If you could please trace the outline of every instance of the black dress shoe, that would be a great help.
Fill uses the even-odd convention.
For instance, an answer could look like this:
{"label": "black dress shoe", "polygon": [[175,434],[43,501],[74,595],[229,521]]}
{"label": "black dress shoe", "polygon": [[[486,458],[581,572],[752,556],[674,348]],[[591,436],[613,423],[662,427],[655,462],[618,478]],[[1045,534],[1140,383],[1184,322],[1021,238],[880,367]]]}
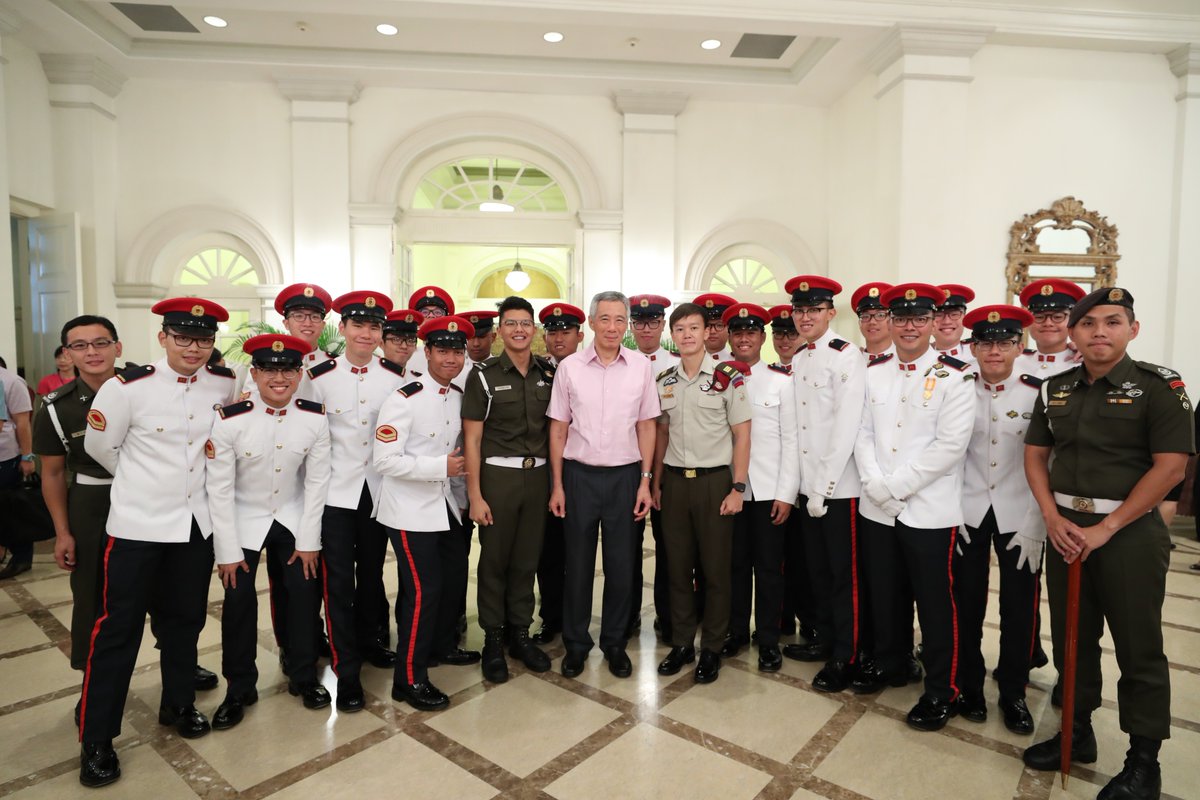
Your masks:
{"label": "black dress shoe", "polygon": [[[1060,731],[1050,739],[1034,745],[1026,749],[1023,754],[1023,761],[1026,766],[1039,771],[1057,771],[1060,767],[1062,740]],[[1077,763],[1090,764],[1097,760],[1097,744],[1091,724],[1083,725],[1077,722],[1073,726],[1071,761]]]}
{"label": "black dress shoe", "polygon": [[256,690],[244,695],[238,696],[229,693],[215,711],[212,721],[212,728],[216,730],[226,730],[234,727],[244,719],[244,708],[256,703],[258,698]]}
{"label": "black dress shoe", "polygon": [[827,662],[814,678],[812,682],[813,688],[826,693],[838,693],[844,690],[849,686],[855,670],[847,661],[834,659]]}
{"label": "black dress shoe", "polygon": [[449,697],[427,681],[414,684],[393,684],[392,699],[398,702],[406,702],[418,710],[423,711],[435,711],[448,707],[450,703]]}
{"label": "black dress shoe", "polygon": [[677,674],[685,664],[693,663],[697,657],[693,646],[674,646],[660,663],[657,668],[658,674],[666,676]]}
{"label": "black dress shoe", "polygon": [[[1161,769],[1157,759],[1157,747],[1151,752],[1138,747],[1138,737],[1131,737],[1131,747],[1127,754],[1122,771],[1107,784],[1097,795],[1097,800],[1159,800],[1161,793]],[[1150,741],[1142,739],[1143,744]]]}
{"label": "black dress shoe", "polygon": [[79,780],[82,785],[93,788],[108,785],[118,780],[121,774],[119,761],[112,744],[112,740],[107,740],[100,742],[84,742],[81,747]]}
{"label": "black dress shoe", "polygon": [[1034,729],[1034,721],[1024,698],[1016,698],[1011,700],[1000,697],[999,707],[1003,715],[1005,727],[1012,732],[1024,735],[1032,734]]}
{"label": "black dress shoe", "polygon": [[509,655],[522,661],[525,666],[533,672],[540,673],[548,671],[552,666],[549,657],[530,640],[527,630],[517,629],[510,633]]}
{"label": "black dress shoe", "polygon": [[586,653],[581,651],[567,651],[563,658],[561,666],[561,672],[564,677],[573,678],[581,674],[584,668],[586,661]]}
{"label": "black dress shoe", "polygon": [[830,646],[817,640],[811,643],[799,644],[794,643],[785,645],[782,650],[782,654],[791,659],[804,662],[816,662],[827,661],[830,656]]}
{"label": "black dress shoe", "polygon": [[396,653],[378,643],[372,643],[363,654],[363,659],[368,663],[377,668],[384,669],[394,668],[396,661]]}
{"label": "black dress shoe", "polygon": [[197,665],[195,669],[194,678],[194,691],[208,691],[217,688],[219,681],[218,676],[214,673]]}
{"label": "black dress shoe", "polygon": [[764,672],[776,672],[782,667],[782,655],[779,647],[776,643],[775,645],[759,645],[758,670]]}
{"label": "black dress shoe", "polygon": [[720,655],[712,650],[702,649],[700,655],[697,665],[694,671],[694,679],[696,683],[706,684],[716,681],[719,676],[721,664]]}
{"label": "black dress shoe", "polygon": [[987,705],[983,693],[962,693],[958,700],[958,713],[966,720],[977,723],[984,723],[987,719]]}
{"label": "black dress shoe", "polygon": [[159,724],[166,726],[174,726],[181,737],[188,739],[200,738],[210,732],[211,727],[207,719],[192,705],[178,707],[159,706]]}
{"label": "black dress shoe", "polygon": [[918,702],[908,713],[906,721],[909,726],[915,729],[923,731],[936,731],[944,728],[950,718],[957,714],[957,703],[953,701],[942,700],[928,695],[922,695]]}
{"label": "black dress shoe", "polygon": [[460,647],[456,647],[448,652],[429,659],[429,666],[436,666],[440,664],[445,664],[455,666],[463,666],[478,663],[481,659],[481,655],[479,651],[466,650]]}
{"label": "black dress shoe", "polygon": [[339,681],[336,700],[336,707],[339,712],[348,713],[354,713],[362,710],[365,706],[365,696],[360,681],[356,679],[352,681]]}
{"label": "black dress shoe", "polygon": [[604,649],[603,653],[604,657],[608,664],[608,668],[611,674],[618,678],[628,678],[632,673],[632,663],[627,653],[624,648],[617,646],[612,646]]}
{"label": "black dress shoe", "polygon": [[485,640],[481,656],[481,666],[483,677],[491,683],[503,683],[508,680],[509,674],[505,657],[503,644],[504,640],[504,632],[503,627],[485,631]]}
{"label": "black dress shoe", "polygon": [[533,642],[540,645],[544,645],[552,643],[561,630],[561,626],[554,626],[547,623],[543,623],[539,630],[530,637]]}
{"label": "black dress shoe", "polygon": [[331,704],[332,700],[328,691],[322,684],[315,682],[304,684],[299,684],[289,681],[288,691],[291,696],[300,696],[305,708],[312,709],[319,709],[327,707]]}
{"label": "black dress shoe", "polygon": [[12,578],[31,570],[31,561],[17,561],[16,558],[9,560],[7,564],[0,568],[0,580]]}
{"label": "black dress shoe", "polygon": [[872,694],[889,687],[902,687],[908,684],[908,677],[905,673],[893,674],[888,674],[874,662],[869,662],[861,665],[857,672],[851,679],[850,687],[853,693],[861,695]]}
{"label": "black dress shoe", "polygon": [[749,644],[750,640],[749,636],[730,634],[726,638],[719,654],[723,657],[731,657],[736,656],[741,649]]}
{"label": "black dress shoe", "polygon": [[816,643],[819,639],[817,631],[814,626],[801,622],[799,625],[797,630],[801,638],[802,638],[809,643]]}

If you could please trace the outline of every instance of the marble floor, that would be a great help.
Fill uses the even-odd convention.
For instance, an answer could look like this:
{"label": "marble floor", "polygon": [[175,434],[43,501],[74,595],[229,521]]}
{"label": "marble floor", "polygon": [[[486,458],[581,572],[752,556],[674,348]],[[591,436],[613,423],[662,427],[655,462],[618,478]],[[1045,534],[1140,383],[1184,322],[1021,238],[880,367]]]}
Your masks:
{"label": "marble floor", "polygon": [[[70,594],[67,578],[41,550],[30,573],[0,585],[0,796],[16,798],[312,798],[326,796],[429,798],[660,798],[782,799],[941,798],[1001,799],[1092,798],[1121,767],[1127,740],[1118,729],[1111,641],[1106,645],[1104,707],[1094,716],[1101,754],[1093,768],[1076,767],[1066,792],[1055,774],[1028,772],[1020,761],[1021,748],[1058,730],[1058,712],[1048,703],[1054,672],[1047,667],[1033,673],[1028,699],[1039,728],[1031,739],[1007,732],[994,705],[984,725],[955,719],[940,733],[917,733],[904,726],[904,714],[920,694],[919,686],[889,690],[873,697],[820,694],[809,685],[819,666],[788,661],[776,675],[758,673],[753,651],[727,661],[716,684],[696,685],[689,671],[664,679],[654,669],[667,650],[655,641],[650,586],[643,592],[642,634],[629,648],[636,669],[630,679],[613,678],[595,651],[581,676],[567,680],[558,671],[562,643],[550,647],[556,669],[535,675],[509,661],[513,676],[505,685],[485,685],[477,667],[436,667],[431,679],[452,697],[452,706],[439,713],[420,713],[390,700],[390,672],[364,667],[367,709],[354,715],[308,711],[286,692],[269,627],[265,593],[260,594],[259,700],[239,727],[187,742],[157,724],[158,664],[147,630],[118,745],[124,777],[104,790],[85,790],[77,784],[78,746],[71,716],[81,681],[67,661]],[[1200,573],[1188,571],[1200,551],[1179,521],[1163,622],[1173,690],[1173,737],[1162,750],[1164,798],[1200,798]],[[209,621],[200,639],[201,665],[220,670],[219,584],[213,580]],[[990,667],[998,652],[997,602],[992,598],[983,646]],[[198,708],[211,715],[224,696],[222,688],[197,697]],[[479,647],[482,635],[474,624],[472,587],[470,646]],[[645,550],[646,576],[653,576],[654,551]],[[332,692],[337,682],[324,664],[323,677]],[[388,591],[396,590],[394,567],[389,562]],[[996,702],[995,684],[989,680],[988,700]]]}

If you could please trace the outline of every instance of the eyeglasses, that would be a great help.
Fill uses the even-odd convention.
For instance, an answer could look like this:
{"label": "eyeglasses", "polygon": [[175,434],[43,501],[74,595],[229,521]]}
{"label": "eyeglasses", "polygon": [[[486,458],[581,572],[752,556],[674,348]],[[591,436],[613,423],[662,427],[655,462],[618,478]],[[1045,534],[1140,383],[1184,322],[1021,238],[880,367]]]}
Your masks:
{"label": "eyeglasses", "polygon": [[788,331],[778,330],[780,331],[773,330],[771,335],[775,338],[784,339],[789,341],[793,341],[800,338],[799,332],[795,331]]}
{"label": "eyeglasses", "polygon": [[1036,323],[1043,324],[1048,321],[1058,324],[1067,321],[1069,314],[1065,311],[1056,311],[1054,312],[1042,312],[1033,314],[1033,318]]}
{"label": "eyeglasses", "polygon": [[114,340],[104,339],[99,339],[91,342],[78,341],[65,345],[66,348],[79,353],[87,351],[89,347],[93,348],[99,352],[106,350],[114,344]]}
{"label": "eyeglasses", "polygon": [[194,344],[200,349],[205,350],[214,348],[215,342],[215,337],[210,336],[206,337],[198,337],[169,333],[168,335],[179,348],[187,348]]}
{"label": "eyeglasses", "polygon": [[633,329],[638,331],[657,330],[663,327],[664,321],[661,317],[648,320],[634,320],[631,324]]}
{"label": "eyeglasses", "polygon": [[291,367],[259,367],[255,366],[256,370],[271,377],[282,377],[286,379],[291,380],[298,378],[301,372],[301,368]]}
{"label": "eyeglasses", "polygon": [[522,319],[517,320],[505,320],[502,324],[502,326],[509,330],[520,329],[534,329],[534,323],[532,320]]}
{"label": "eyeglasses", "polygon": [[383,338],[383,342],[398,345],[415,346],[417,342],[417,336],[412,336],[396,335],[385,335]]}
{"label": "eyeglasses", "polygon": [[996,350],[1002,353],[1009,352],[1018,345],[1018,341],[1009,339],[1007,340],[991,341],[987,340],[974,342],[975,348],[981,351],[988,352],[986,351]]}
{"label": "eyeglasses", "polygon": [[875,321],[885,321],[889,316],[889,312],[882,310],[877,310],[873,311],[865,311],[858,314],[858,318],[860,322]]}
{"label": "eyeglasses", "polygon": [[961,309],[948,309],[942,310],[941,309],[933,311],[933,319],[945,319],[957,321],[963,317],[965,312]]}
{"label": "eyeglasses", "polygon": [[825,306],[816,306],[814,307],[793,307],[792,312],[793,316],[798,316],[802,318],[809,317],[819,317],[821,313],[832,308]]}
{"label": "eyeglasses", "polygon": [[904,327],[908,326],[917,327],[922,327],[932,323],[932,315],[900,316],[891,315],[891,319],[893,324],[899,327]]}
{"label": "eyeglasses", "polygon": [[323,314],[318,314],[313,312],[293,311],[286,314],[286,319],[298,322],[322,322],[325,318]]}
{"label": "eyeglasses", "polygon": [[719,332],[724,331],[728,328],[725,323],[720,321],[711,321],[706,323],[706,328],[710,328]]}

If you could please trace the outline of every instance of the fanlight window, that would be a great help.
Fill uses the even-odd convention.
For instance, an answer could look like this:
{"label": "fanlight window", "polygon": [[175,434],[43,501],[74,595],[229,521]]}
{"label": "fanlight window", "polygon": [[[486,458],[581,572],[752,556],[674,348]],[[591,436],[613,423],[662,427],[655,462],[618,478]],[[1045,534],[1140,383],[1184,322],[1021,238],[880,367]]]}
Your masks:
{"label": "fanlight window", "polygon": [[769,266],[753,258],[743,257],[729,260],[716,269],[709,283],[708,291],[726,294],[741,299],[754,295],[777,295],[782,292],[782,288]]}
{"label": "fanlight window", "polygon": [[193,287],[210,286],[219,288],[238,287],[257,287],[261,282],[260,277],[255,267],[240,253],[226,248],[217,247],[203,250],[191,257],[182,268],[178,277],[178,284],[185,287]]}
{"label": "fanlight window", "polygon": [[513,159],[489,156],[463,159],[439,166],[428,173],[421,182],[413,199],[413,209],[423,210],[521,212],[564,212],[568,210],[566,198],[560,185],[546,171],[534,165]]}

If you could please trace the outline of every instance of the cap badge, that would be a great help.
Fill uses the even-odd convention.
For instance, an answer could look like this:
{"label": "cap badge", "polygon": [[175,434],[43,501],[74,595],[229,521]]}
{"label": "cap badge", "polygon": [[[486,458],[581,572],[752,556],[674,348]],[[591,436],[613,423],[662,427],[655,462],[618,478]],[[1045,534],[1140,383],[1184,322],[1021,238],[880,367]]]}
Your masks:
{"label": "cap badge", "polygon": [[1109,291],[1108,298],[1110,302],[1118,302],[1124,299],[1124,291],[1119,288],[1114,288]]}
{"label": "cap badge", "polygon": [[1046,284],[1041,287],[1040,292],[1043,296],[1048,296],[1053,294],[1054,289],[1051,284]]}
{"label": "cap badge", "polygon": [[469,317],[469,321],[473,323],[478,323],[479,319],[478,315],[472,315]]}
{"label": "cap badge", "polygon": [[410,323],[414,321],[413,315],[410,313],[411,314],[406,314],[404,319],[405,321]]}
{"label": "cap badge", "polygon": [[452,321],[447,323],[447,330],[450,332],[458,332],[458,326],[456,322]]}
{"label": "cap badge", "polygon": [[555,306],[552,311],[552,315],[557,317],[562,316],[563,312],[561,307]]}
{"label": "cap badge", "polygon": [[917,293],[915,289],[910,289],[905,290],[904,296],[905,300],[911,301],[916,299]]}
{"label": "cap badge", "polygon": [[868,291],[868,296],[873,298],[879,296],[880,292],[878,287],[871,287]]}
{"label": "cap badge", "polygon": [[987,316],[987,321],[990,323],[996,323],[1000,321],[1001,317],[1000,313],[996,311],[990,311]]}
{"label": "cap badge", "polygon": [[808,292],[810,288],[809,282],[805,281],[799,282],[798,289],[802,292]]}
{"label": "cap badge", "polygon": [[708,308],[712,308],[714,305],[714,301],[711,299],[709,299],[705,301],[705,307]]}
{"label": "cap badge", "polygon": [[948,299],[951,295],[951,291],[948,289],[943,289],[943,292],[946,299]]}
{"label": "cap badge", "polygon": [[191,315],[197,317],[202,317],[205,313],[205,308],[201,305],[197,304],[192,307],[190,311]]}
{"label": "cap badge", "polygon": [[645,308],[650,305],[648,298],[642,298],[639,303],[640,307]]}
{"label": "cap badge", "polygon": [[435,293],[433,289],[427,289],[425,293],[425,297],[429,298],[433,298],[435,295]]}
{"label": "cap badge", "polygon": [[303,290],[302,294],[306,297],[314,297],[314,289],[310,286],[306,286]]}
{"label": "cap badge", "polygon": [[283,352],[285,348],[283,341],[277,340],[271,343],[271,350],[276,353]]}
{"label": "cap badge", "polygon": [[741,318],[745,318],[748,317],[748,309],[744,308],[740,308],[737,315]]}
{"label": "cap badge", "polygon": [[374,297],[368,296],[364,301],[364,305],[368,308],[374,308],[376,305],[376,301]]}

